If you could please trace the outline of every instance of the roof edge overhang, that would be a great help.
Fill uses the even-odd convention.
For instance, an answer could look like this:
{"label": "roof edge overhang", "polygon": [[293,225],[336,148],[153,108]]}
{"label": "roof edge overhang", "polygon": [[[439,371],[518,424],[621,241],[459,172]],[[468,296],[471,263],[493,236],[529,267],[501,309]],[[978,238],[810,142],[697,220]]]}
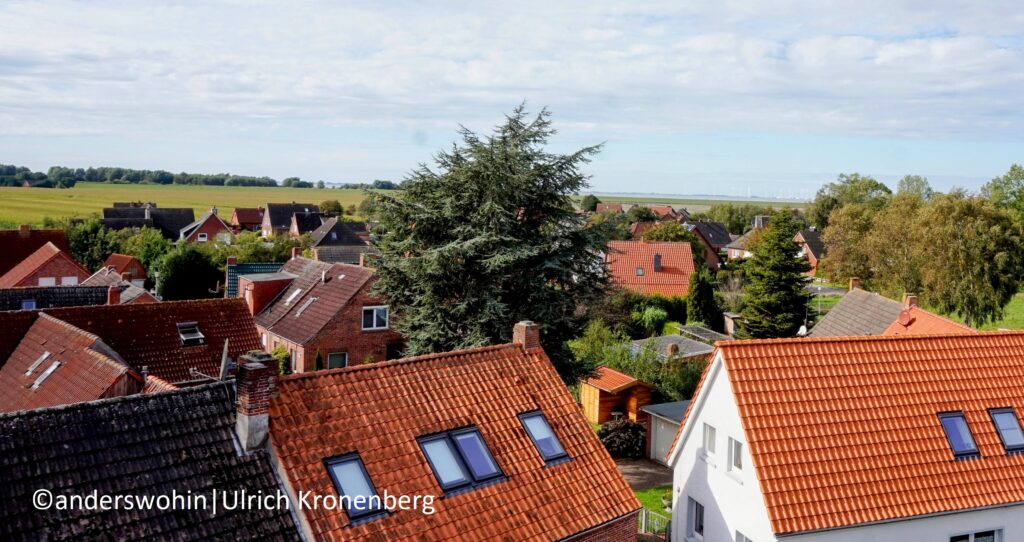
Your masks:
{"label": "roof edge overhang", "polygon": [[1020,506],[1024,506],[1024,500],[1012,502],[978,507],[966,508],[936,512],[911,516],[906,516],[853,524],[840,526],[801,531],[788,532],[784,533],[773,533],[780,538],[790,538],[807,535],[844,530],[863,527],[874,526],[946,516],[969,512],[975,512]]}

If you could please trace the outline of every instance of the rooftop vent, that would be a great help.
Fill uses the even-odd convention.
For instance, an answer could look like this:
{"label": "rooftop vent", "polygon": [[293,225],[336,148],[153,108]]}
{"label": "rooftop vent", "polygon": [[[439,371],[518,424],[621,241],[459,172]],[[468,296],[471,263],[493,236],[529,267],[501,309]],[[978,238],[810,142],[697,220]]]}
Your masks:
{"label": "rooftop vent", "polygon": [[184,346],[192,346],[203,345],[205,342],[205,337],[199,330],[197,322],[185,322],[177,324],[178,332]]}
{"label": "rooftop vent", "polygon": [[58,361],[54,361],[35,381],[31,387],[34,390],[38,389],[43,382],[62,364]]}

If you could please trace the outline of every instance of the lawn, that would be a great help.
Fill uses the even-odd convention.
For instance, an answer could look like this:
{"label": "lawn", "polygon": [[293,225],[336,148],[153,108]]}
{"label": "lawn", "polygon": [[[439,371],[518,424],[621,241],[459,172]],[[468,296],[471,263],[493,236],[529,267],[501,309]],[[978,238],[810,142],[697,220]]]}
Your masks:
{"label": "lawn", "polygon": [[662,495],[671,495],[672,485],[665,485],[643,490],[639,490],[635,491],[636,497],[645,508],[661,515],[671,517],[671,513],[665,510],[662,500]]}
{"label": "lawn", "polygon": [[[1004,317],[1000,320],[982,326],[980,330],[995,330],[1002,329],[1019,330],[1024,329],[1024,293],[1017,293],[1011,300],[1006,307]],[[947,317],[954,320],[963,323],[963,318],[957,315],[947,315]]]}
{"label": "lawn", "polygon": [[79,183],[71,189],[0,187],[0,227],[15,227],[19,224],[41,224],[44,218],[85,217],[94,213],[99,214],[104,207],[109,207],[115,201],[154,201],[161,207],[190,207],[196,210],[197,215],[208,210],[212,206],[218,207],[221,216],[228,218],[235,207],[252,207],[263,206],[269,202],[296,202],[317,204],[325,200],[337,200],[344,206],[360,203],[364,198],[362,190],[270,187],[229,187],[221,186]]}
{"label": "lawn", "polygon": [[813,318],[813,322],[816,323],[844,297],[840,295],[823,295],[812,297],[809,309],[810,313]]}

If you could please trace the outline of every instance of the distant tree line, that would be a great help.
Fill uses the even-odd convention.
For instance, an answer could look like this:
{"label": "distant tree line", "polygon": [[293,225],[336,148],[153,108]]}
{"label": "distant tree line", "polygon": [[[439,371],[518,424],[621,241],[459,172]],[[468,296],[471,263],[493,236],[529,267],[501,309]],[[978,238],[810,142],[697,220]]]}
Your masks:
{"label": "distant tree line", "polygon": [[366,189],[389,190],[396,190],[401,188],[400,184],[391,181],[383,180],[375,180],[371,183],[347,183],[339,184],[338,187],[344,189]]}

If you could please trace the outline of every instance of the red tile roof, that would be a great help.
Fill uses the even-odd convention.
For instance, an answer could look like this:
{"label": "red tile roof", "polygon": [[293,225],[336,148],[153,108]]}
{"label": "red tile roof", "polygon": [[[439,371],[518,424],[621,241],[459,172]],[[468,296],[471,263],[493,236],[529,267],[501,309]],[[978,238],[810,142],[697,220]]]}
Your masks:
{"label": "red tile roof", "polygon": [[587,379],[584,382],[589,385],[610,393],[615,394],[636,385],[647,385],[639,380],[631,376],[607,367],[602,366],[597,368],[595,376]]}
{"label": "red tile roof", "polygon": [[233,225],[260,224],[263,220],[263,208],[235,208],[233,212],[231,221]]}
{"label": "red tile roof", "polygon": [[622,204],[610,204],[600,203],[596,205],[595,212],[601,212],[624,213]]}
{"label": "red tile roof", "polygon": [[1,276],[48,242],[52,243],[58,248],[65,251],[69,250],[65,232],[61,230],[47,230],[27,229],[25,230],[0,230],[0,252],[3,256],[0,260],[0,276]]}
{"label": "red tile roof", "polygon": [[674,208],[668,205],[651,205],[647,207],[660,219],[663,219],[667,217],[672,217],[676,215]]}
{"label": "red tile roof", "polygon": [[632,238],[637,240],[641,239],[644,233],[660,224],[656,222],[642,221],[631,225],[629,229]]}
{"label": "red tile roof", "polygon": [[84,277],[88,277],[90,273],[54,244],[51,242],[47,242],[42,246],[8,271],[7,273],[0,277],[0,287],[12,287],[17,285],[45,264],[56,258],[63,258],[73,265],[79,268]]}
{"label": "red tile roof", "polygon": [[104,263],[102,267],[113,267],[118,274],[128,272],[134,265],[144,269],[139,261],[134,257],[129,255],[114,253],[109,256]]}
{"label": "red tile roof", "polygon": [[180,388],[158,377],[151,375],[147,375],[145,384],[142,391],[143,394],[159,393],[178,390]]}
{"label": "red tile roof", "polygon": [[924,310],[915,306],[903,310],[897,318],[881,335],[887,336],[892,335],[928,335],[970,333],[976,333],[977,331],[967,326]]}
{"label": "red tile roof", "polygon": [[[610,241],[606,258],[609,274],[614,282],[625,288],[644,295],[658,294],[668,297],[684,297],[688,294],[689,280],[695,269],[690,243],[630,241]],[[658,273],[653,270],[654,255],[660,255],[662,268]],[[643,268],[642,276],[637,276],[637,268]]]}
{"label": "red tile roof", "polygon": [[[783,534],[844,527],[858,524],[1024,502],[1024,455],[1007,455],[988,413],[989,408],[1012,407],[1020,419],[1024,410],[1024,332],[993,332],[937,336],[842,337],[717,342],[742,423],[774,533]],[[956,461],[936,414],[962,410],[982,457]]]}
{"label": "red tile roof", "polygon": [[[369,268],[340,263],[334,264],[302,258],[291,258],[279,271],[297,276],[278,297],[256,316],[255,321],[269,331],[291,341],[302,344],[314,337],[373,277],[373,271]],[[297,289],[300,294],[290,298]]]}
{"label": "red tile roof", "polygon": [[[557,540],[635,512],[640,506],[542,350],[506,344],[284,377],[280,378],[280,395],[270,406],[271,443],[294,489],[327,495],[337,494],[322,460],[357,451],[377,491],[397,495],[444,495],[416,441],[419,436],[475,425],[507,479],[474,490],[435,499],[436,514],[426,515],[417,510],[398,511],[378,519],[351,526],[343,511],[319,509],[304,512],[316,539],[388,540],[414,537],[424,540]],[[565,462],[546,466],[517,416],[537,409],[542,412],[571,458]]]}
{"label": "red tile roof", "polygon": [[[136,370],[140,372],[144,365],[150,374],[172,383],[179,383],[195,379],[188,373],[191,367],[207,375],[216,375],[219,371],[224,342],[229,339],[229,356],[235,359],[249,350],[261,350],[261,343],[252,318],[243,299],[233,298],[106,306],[74,307],[45,310],[50,315],[98,336]],[[199,331],[205,336],[205,344],[196,346],[183,346],[176,324],[184,322],[198,322]]]}
{"label": "red tile roof", "polygon": [[[31,326],[10,357],[0,368],[0,412],[35,409],[99,399],[107,396],[113,386],[124,378],[140,379],[105,346],[98,337],[42,313]],[[34,390],[33,385],[57,361],[58,365]],[[37,364],[44,354],[46,358]]]}

